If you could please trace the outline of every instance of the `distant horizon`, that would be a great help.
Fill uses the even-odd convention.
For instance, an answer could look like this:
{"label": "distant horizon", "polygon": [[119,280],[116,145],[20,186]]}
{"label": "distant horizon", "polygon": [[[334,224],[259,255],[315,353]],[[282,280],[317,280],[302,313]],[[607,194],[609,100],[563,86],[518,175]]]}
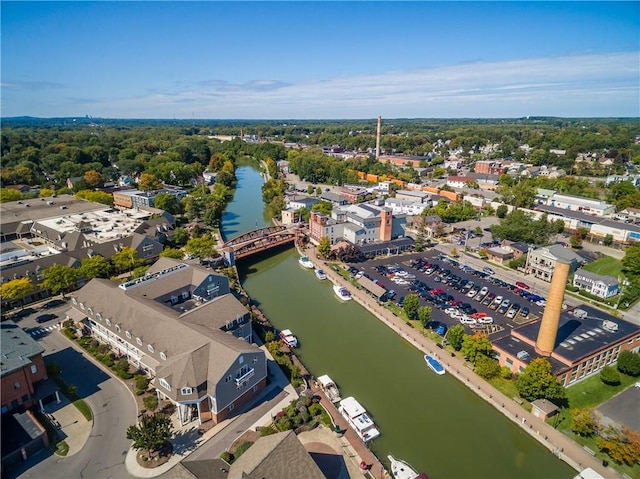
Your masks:
{"label": "distant horizon", "polygon": [[2,65],[0,117],[71,117],[88,114],[96,118],[147,119],[290,119],[417,118],[520,118],[528,116],[570,118],[632,118],[640,116],[640,19],[638,2],[610,1],[507,2],[383,1],[205,2],[11,1],[0,3],[0,25]]}

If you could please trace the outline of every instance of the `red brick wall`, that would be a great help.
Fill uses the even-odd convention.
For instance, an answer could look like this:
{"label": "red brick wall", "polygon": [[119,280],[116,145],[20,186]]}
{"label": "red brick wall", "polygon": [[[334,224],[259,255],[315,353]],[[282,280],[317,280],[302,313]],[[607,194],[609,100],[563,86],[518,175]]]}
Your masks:
{"label": "red brick wall", "polygon": [[[19,405],[24,404],[25,407],[28,408],[34,405],[32,397],[34,390],[33,384],[47,377],[44,363],[41,354],[30,359],[37,368],[36,374],[31,373],[31,364],[21,370],[14,372],[2,377],[0,385],[2,393],[2,406],[6,405],[10,411],[12,409],[11,402],[17,400]],[[28,395],[29,399],[24,403],[21,400],[24,395]],[[16,384],[19,384],[19,388],[16,388]]]}

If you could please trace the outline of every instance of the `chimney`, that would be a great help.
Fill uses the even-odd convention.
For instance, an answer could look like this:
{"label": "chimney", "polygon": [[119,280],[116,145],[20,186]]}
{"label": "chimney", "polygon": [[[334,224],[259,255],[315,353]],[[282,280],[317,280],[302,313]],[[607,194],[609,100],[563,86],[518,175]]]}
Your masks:
{"label": "chimney", "polygon": [[381,116],[378,117],[377,125],[376,146],[376,160],[378,160],[380,155],[380,146],[381,126]]}
{"label": "chimney", "polygon": [[548,296],[538,334],[535,348],[537,353],[544,356],[550,356],[554,349],[562,307],[565,289],[570,270],[570,263],[560,259],[557,259],[549,290]]}
{"label": "chimney", "polygon": [[380,215],[381,219],[379,238],[380,241],[390,241],[392,234],[392,220],[393,216],[391,210],[387,208],[382,208]]}

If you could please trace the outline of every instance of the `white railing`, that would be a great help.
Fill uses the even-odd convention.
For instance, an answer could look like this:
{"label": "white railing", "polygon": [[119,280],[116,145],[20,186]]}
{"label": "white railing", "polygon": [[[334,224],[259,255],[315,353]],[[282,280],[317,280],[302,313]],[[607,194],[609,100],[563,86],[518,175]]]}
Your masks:
{"label": "white railing", "polygon": [[235,378],[235,381],[237,385],[241,384],[242,382],[247,380],[251,378],[254,374],[255,372],[254,368],[250,368],[248,372],[241,376]]}

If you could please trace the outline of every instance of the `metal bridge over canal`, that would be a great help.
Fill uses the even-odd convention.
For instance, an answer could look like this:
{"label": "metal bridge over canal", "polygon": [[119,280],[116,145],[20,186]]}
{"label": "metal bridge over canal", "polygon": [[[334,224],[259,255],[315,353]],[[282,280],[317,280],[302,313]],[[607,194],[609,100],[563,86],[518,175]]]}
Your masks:
{"label": "metal bridge over canal", "polygon": [[296,238],[300,233],[297,229],[284,226],[271,226],[250,231],[242,234],[224,243],[221,249],[226,260],[229,265],[234,265],[236,261],[267,250],[291,243],[293,244]]}

